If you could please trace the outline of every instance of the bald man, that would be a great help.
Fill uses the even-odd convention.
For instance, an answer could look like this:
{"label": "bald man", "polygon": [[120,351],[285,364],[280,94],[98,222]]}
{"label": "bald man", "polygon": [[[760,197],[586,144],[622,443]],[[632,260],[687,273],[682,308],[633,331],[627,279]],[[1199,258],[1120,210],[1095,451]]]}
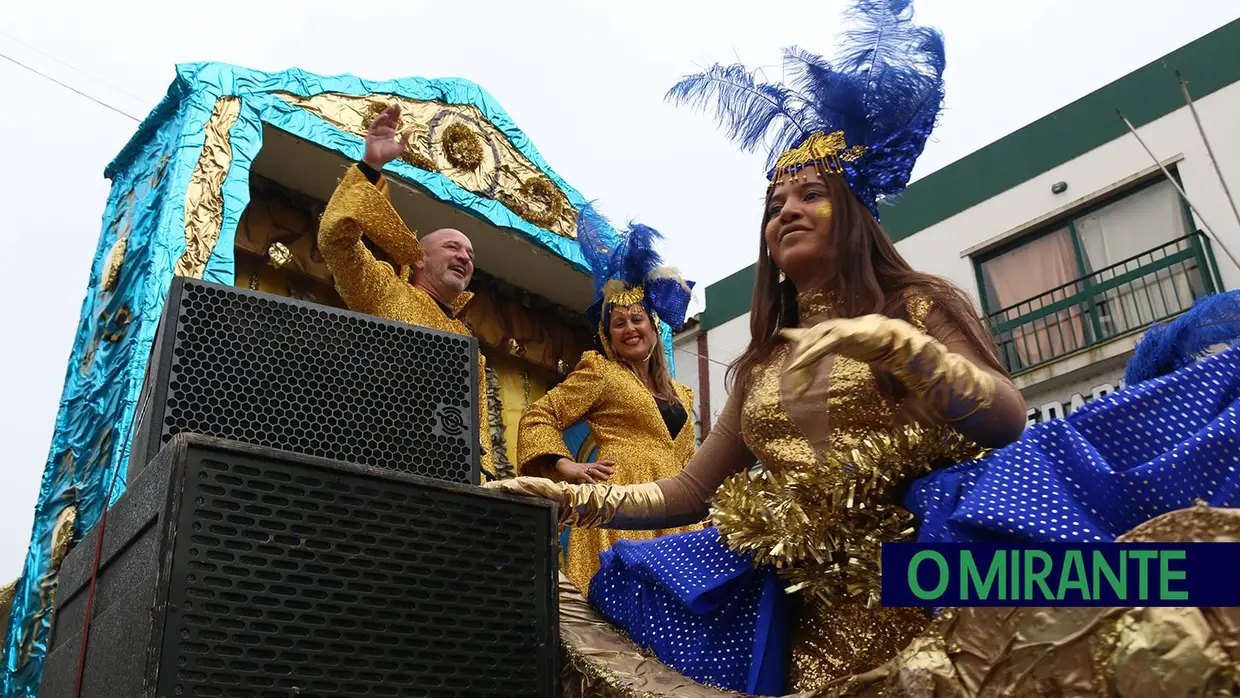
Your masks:
{"label": "bald man", "polygon": [[[402,153],[413,131],[397,134],[401,107],[395,103],[374,120],[368,132],[363,160],[346,172],[322,216],[319,233],[319,248],[334,277],[335,287],[351,310],[423,327],[470,336],[472,330],[458,317],[473,295],[466,291],[474,270],[472,245],[466,235],[454,229],[439,229],[418,239],[390,204],[388,186],[380,170]],[[479,352],[479,439],[483,453],[484,478],[494,473],[490,439],[484,357]],[[376,259],[361,239],[367,236],[387,254],[393,264]]]}

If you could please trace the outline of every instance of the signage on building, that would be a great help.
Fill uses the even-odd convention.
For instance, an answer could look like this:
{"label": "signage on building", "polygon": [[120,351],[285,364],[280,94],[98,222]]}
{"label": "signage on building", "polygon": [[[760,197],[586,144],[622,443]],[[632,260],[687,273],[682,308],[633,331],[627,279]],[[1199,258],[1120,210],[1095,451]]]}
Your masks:
{"label": "signage on building", "polygon": [[1059,396],[1048,396],[1052,399],[1040,398],[1027,398],[1027,428],[1035,424],[1065,417],[1090,402],[1123,388],[1124,384],[1122,377],[1117,376],[1109,380],[1095,378],[1096,383],[1085,389],[1069,388],[1068,392]]}

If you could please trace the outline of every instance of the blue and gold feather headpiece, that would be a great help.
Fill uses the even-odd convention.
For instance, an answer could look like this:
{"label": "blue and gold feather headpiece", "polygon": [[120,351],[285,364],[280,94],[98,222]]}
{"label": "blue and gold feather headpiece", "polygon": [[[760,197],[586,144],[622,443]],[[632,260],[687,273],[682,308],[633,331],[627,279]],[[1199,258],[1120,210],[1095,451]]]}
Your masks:
{"label": "blue and gold feather headpiece", "polygon": [[661,257],[654,247],[655,242],[663,237],[658,231],[645,225],[632,223],[626,232],[617,234],[607,220],[591,204],[582,207],[578,217],[578,242],[593,271],[594,301],[587,311],[587,318],[597,329],[601,343],[610,356],[611,350],[603,323],[606,307],[611,306],[625,307],[642,304],[657,327],[660,322],[666,322],[674,332],[682,329],[692,294],[693,282],[684,280],[676,269],[664,265]]}
{"label": "blue and gold feather headpiece", "polygon": [[805,168],[819,166],[844,178],[855,196],[878,218],[878,202],[903,191],[941,111],[944,95],[945,46],[938,30],[912,24],[912,0],[857,0],[845,17],[854,24],[843,36],[842,51],[834,63],[795,47],[784,49],[784,66],[788,84],[759,82],[744,65],[716,65],[697,75],[686,76],[667,93],[670,101],[702,107],[713,106],[716,119],[743,151],[752,151],[764,145],[770,148],[768,177],[773,184],[779,175],[795,173]]}

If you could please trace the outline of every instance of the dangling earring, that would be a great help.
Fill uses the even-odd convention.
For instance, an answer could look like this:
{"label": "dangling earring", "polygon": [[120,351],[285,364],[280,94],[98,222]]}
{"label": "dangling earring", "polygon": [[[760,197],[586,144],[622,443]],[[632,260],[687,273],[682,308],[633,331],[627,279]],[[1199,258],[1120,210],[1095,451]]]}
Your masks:
{"label": "dangling earring", "polygon": [[786,276],[784,272],[780,269],[778,276],[778,283],[782,284],[786,280]]}

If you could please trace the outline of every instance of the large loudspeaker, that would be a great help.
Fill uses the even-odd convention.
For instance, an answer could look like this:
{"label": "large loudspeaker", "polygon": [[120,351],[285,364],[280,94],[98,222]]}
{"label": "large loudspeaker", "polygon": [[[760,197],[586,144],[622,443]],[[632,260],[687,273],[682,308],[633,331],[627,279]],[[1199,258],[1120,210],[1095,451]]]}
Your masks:
{"label": "large loudspeaker", "polygon": [[177,276],[171,285],[140,400],[128,476],[131,481],[175,433],[190,432],[273,447],[298,453],[399,470],[455,482],[479,483],[477,339],[394,322],[367,315]]}
{"label": "large loudspeaker", "polygon": [[[558,628],[555,505],[543,500],[505,495],[480,488],[194,435],[179,435],[160,454],[108,513],[85,661],[82,698],[266,697],[328,698],[392,696],[558,696]],[[45,660],[40,698],[73,697],[99,526],[65,558],[60,574],[50,650]]]}

